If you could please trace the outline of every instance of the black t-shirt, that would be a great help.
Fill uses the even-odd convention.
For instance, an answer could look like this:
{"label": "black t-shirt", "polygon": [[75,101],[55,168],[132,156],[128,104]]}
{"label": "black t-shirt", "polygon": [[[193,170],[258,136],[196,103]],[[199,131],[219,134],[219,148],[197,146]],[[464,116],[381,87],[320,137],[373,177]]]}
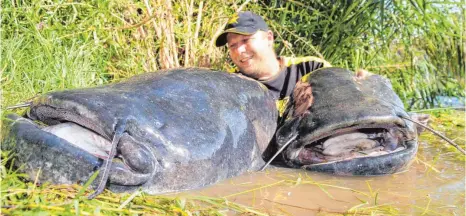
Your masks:
{"label": "black t-shirt", "polygon": [[297,82],[305,75],[315,70],[325,67],[332,66],[327,62],[319,58],[315,57],[309,57],[293,58],[281,57],[282,67],[280,73],[270,79],[263,81],[259,81],[262,83],[272,92],[277,100],[281,100],[285,99],[291,95]]}

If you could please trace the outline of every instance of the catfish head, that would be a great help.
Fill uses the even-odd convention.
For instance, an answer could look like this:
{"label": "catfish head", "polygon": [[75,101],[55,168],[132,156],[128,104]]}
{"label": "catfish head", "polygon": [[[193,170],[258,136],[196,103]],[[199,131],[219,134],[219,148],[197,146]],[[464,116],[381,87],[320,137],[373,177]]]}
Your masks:
{"label": "catfish head", "polygon": [[418,130],[412,122],[406,120],[406,118],[414,118],[426,123],[429,117],[425,115],[411,115],[405,111],[402,101],[393,90],[390,82],[386,78],[363,71],[354,74],[350,71],[339,68],[323,68],[308,75],[298,84],[291,99],[288,104],[276,135],[278,149],[289,142],[289,146],[282,152],[282,158],[288,166],[341,175],[380,175],[394,173],[405,169],[418,151]]}

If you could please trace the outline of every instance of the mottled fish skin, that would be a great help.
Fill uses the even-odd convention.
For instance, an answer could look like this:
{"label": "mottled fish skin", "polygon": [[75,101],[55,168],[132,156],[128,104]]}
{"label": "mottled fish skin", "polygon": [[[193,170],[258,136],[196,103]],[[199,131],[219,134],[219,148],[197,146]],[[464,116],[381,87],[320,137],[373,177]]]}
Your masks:
{"label": "mottled fish skin", "polygon": [[[298,138],[284,150],[282,156],[287,165],[292,167],[340,175],[382,175],[398,172],[406,168],[417,152],[418,147],[416,129],[412,123],[401,118],[410,116],[405,110],[402,102],[393,90],[390,81],[378,75],[368,74],[363,77],[356,76],[350,71],[340,68],[324,68],[311,73],[306,81],[312,89],[313,102],[304,115],[293,115],[295,105],[292,99],[287,108],[288,112],[276,135],[277,143],[279,147],[285,144],[293,134],[299,134]],[[312,151],[301,153],[307,144],[335,134],[340,134],[362,128],[383,128],[389,131],[399,131],[403,136],[404,149],[383,155],[354,158],[350,160],[330,161],[317,157]],[[303,163],[302,157],[307,157],[308,161],[317,161],[316,163],[310,164]],[[384,149],[393,149],[395,146],[388,146]],[[392,145],[394,143],[386,143]]]}
{"label": "mottled fish skin", "polygon": [[[28,118],[50,125],[58,124],[62,122],[73,122],[98,134],[111,142],[117,125],[124,124],[125,128],[117,148],[117,156],[112,162],[107,187],[116,192],[135,190],[139,188],[148,193],[153,194],[197,188],[215,183],[220,180],[239,175],[247,171],[257,170],[264,164],[262,154],[272,138],[276,128],[276,122],[278,115],[273,97],[261,83],[238,75],[198,68],[159,71],[136,76],[122,82],[99,87],[55,92],[44,95],[34,101],[28,112]],[[86,181],[93,172],[101,167],[105,157],[93,155],[74,146],[65,140],[44,131],[29,119],[10,114],[11,124],[7,142],[13,143],[17,165],[26,164],[22,169],[32,180],[40,169],[39,181],[60,184]]]}

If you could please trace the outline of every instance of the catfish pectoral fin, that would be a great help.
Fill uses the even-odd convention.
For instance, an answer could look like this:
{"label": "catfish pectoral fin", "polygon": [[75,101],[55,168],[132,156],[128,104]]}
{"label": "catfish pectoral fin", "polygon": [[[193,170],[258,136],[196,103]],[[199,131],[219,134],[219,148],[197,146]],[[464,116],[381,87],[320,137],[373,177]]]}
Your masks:
{"label": "catfish pectoral fin", "polygon": [[155,157],[144,143],[139,142],[127,133],[123,133],[121,138],[118,144],[118,150],[119,152],[118,157],[122,159],[122,160],[115,159],[112,163],[109,179],[110,184],[113,184],[127,186],[135,186],[142,185],[150,180],[155,173],[157,172],[158,164]]}
{"label": "catfish pectoral fin", "polygon": [[111,168],[109,176],[109,183],[112,184],[127,186],[136,186],[141,185],[145,183],[150,180],[153,174],[151,173],[139,173],[132,170],[122,162],[118,161],[119,162],[113,162]]}
{"label": "catfish pectoral fin", "polygon": [[156,171],[157,165],[158,164],[155,158],[148,147],[141,143],[137,141],[131,136],[126,133],[122,135],[118,148],[120,152],[120,157],[124,159],[125,164],[129,166],[133,170],[139,173],[144,174],[152,173]]}

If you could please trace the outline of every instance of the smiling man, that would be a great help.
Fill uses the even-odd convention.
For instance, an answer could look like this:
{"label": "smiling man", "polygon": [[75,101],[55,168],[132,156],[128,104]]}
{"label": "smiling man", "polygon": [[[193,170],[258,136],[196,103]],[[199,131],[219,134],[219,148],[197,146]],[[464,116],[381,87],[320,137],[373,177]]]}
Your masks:
{"label": "smiling man", "polygon": [[275,97],[280,100],[285,99],[291,95],[296,84],[303,76],[317,69],[330,66],[330,64],[324,60],[313,56],[299,58],[277,57],[274,48],[274,36],[272,31],[268,27],[266,23],[262,17],[249,11],[245,11],[234,15],[230,20],[222,33],[216,40],[216,47],[227,45],[230,57],[239,70],[238,72],[249,77],[256,79],[265,85],[269,90],[273,92]]}

